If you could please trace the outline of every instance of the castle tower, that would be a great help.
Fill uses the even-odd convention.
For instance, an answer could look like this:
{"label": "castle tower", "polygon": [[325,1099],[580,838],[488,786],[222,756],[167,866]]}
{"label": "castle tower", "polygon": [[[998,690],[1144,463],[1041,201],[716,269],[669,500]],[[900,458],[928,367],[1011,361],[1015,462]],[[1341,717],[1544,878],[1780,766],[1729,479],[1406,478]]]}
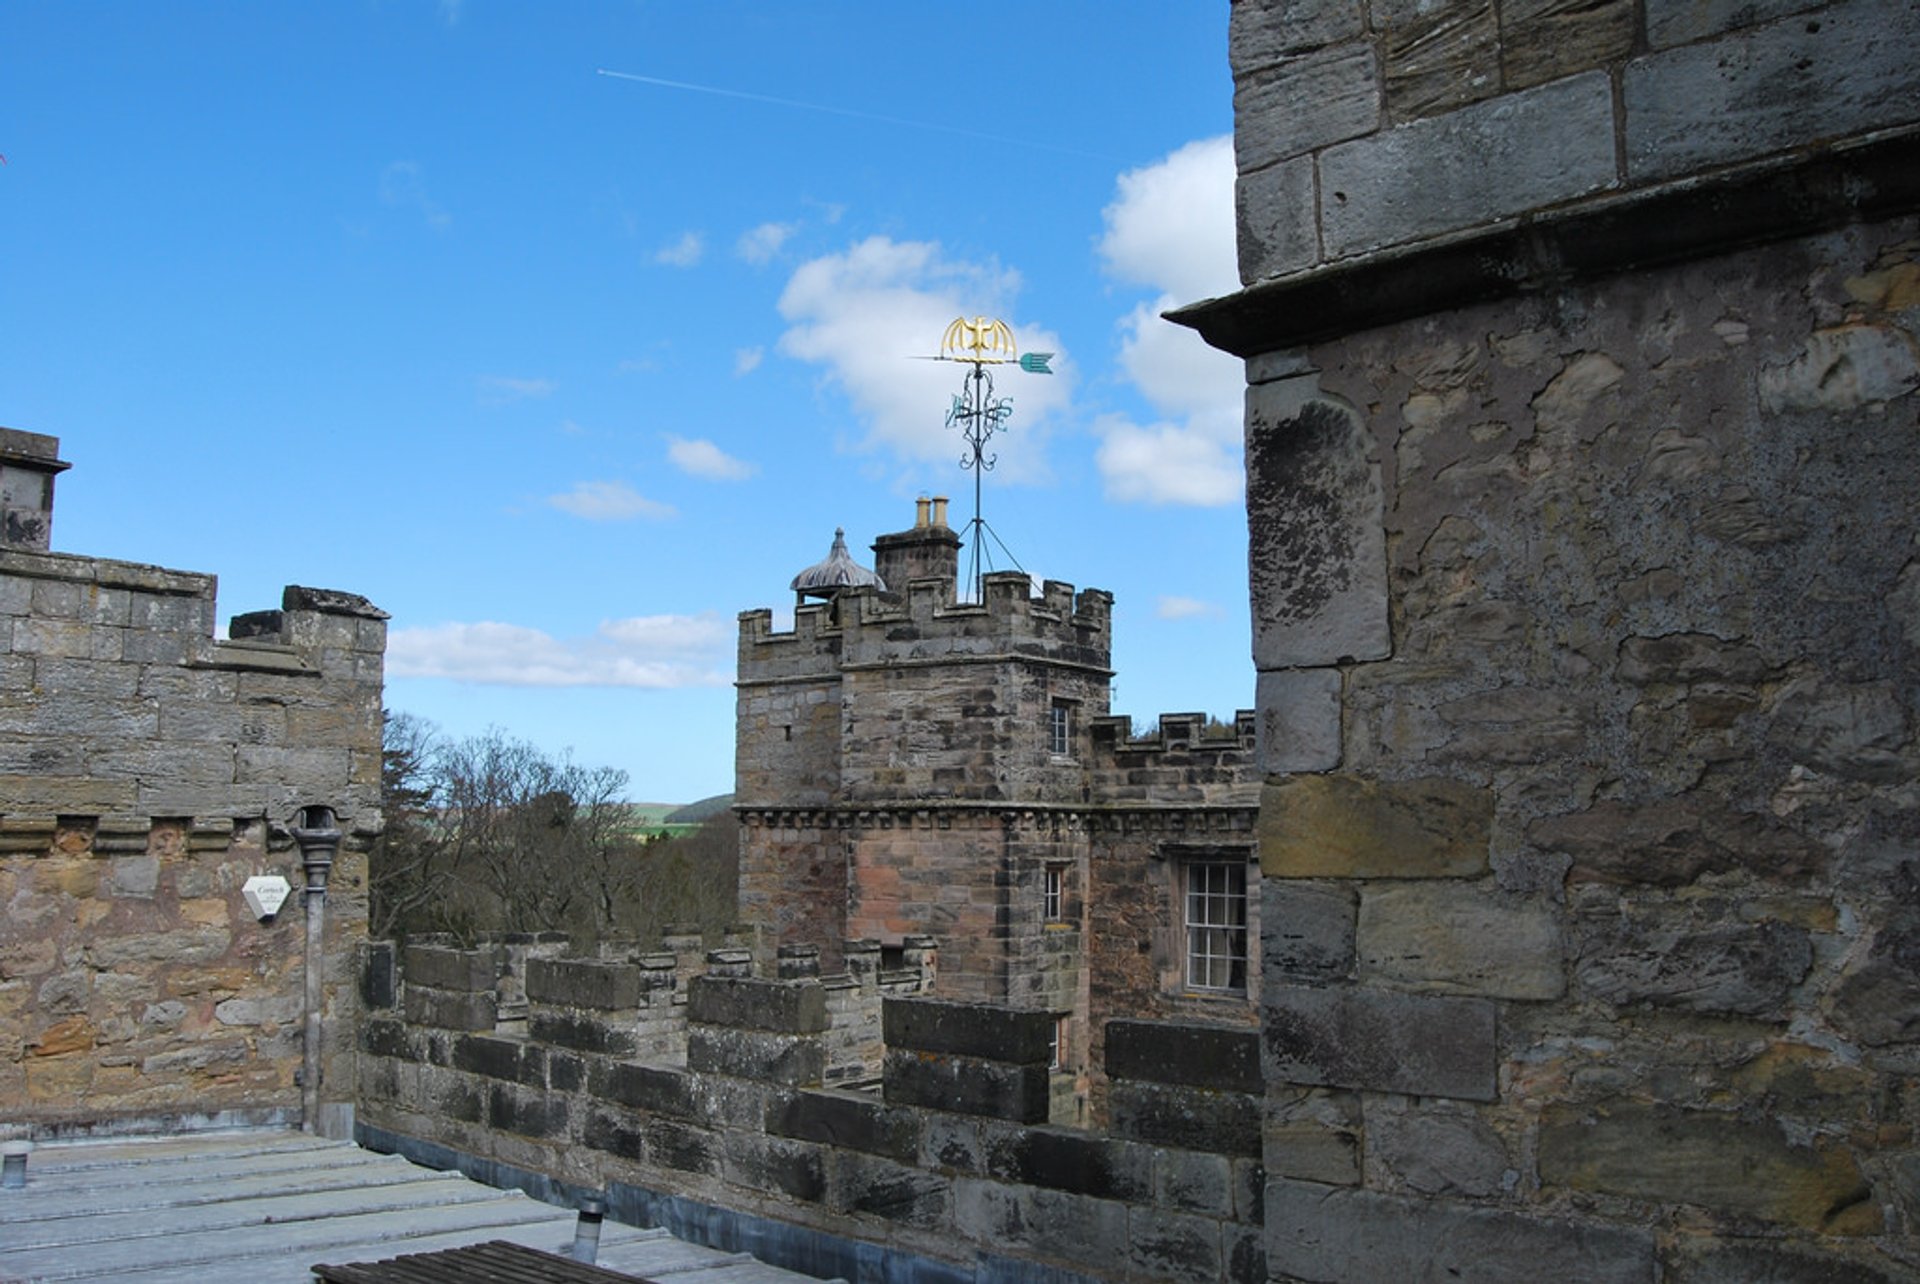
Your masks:
{"label": "castle tower", "polygon": [[[1266,1266],[1275,1279],[1910,1279],[1920,1218],[1911,1112],[1900,1107],[1920,1044],[1920,809],[1920,505],[1920,10],[1908,0],[1360,4],[1355,0],[1238,0],[1231,8],[1241,291],[1172,315],[1245,362],[1250,591],[1266,781],[1258,826],[1265,902]],[[1456,1165],[1431,1179],[1439,1137]]]}
{"label": "castle tower", "polygon": [[956,601],[959,539],[945,522],[945,499],[921,500],[913,528],[876,539],[877,577],[851,564],[839,542],[829,560],[795,578],[795,590],[821,598],[797,607],[793,633],[774,634],[766,610],[741,615],[735,797],[744,819],[741,883],[743,914],[773,939],[820,944],[830,957],[842,939],[868,937],[896,947],[907,936],[932,934],[942,943],[943,991],[965,997],[1008,999],[1022,988],[1003,903],[1024,867],[1063,858],[1050,831],[1044,858],[1008,834],[1010,807],[1083,804],[1088,725],[1108,713],[1110,595],[1049,581],[1036,599],[1024,573],[989,574],[979,604]]}

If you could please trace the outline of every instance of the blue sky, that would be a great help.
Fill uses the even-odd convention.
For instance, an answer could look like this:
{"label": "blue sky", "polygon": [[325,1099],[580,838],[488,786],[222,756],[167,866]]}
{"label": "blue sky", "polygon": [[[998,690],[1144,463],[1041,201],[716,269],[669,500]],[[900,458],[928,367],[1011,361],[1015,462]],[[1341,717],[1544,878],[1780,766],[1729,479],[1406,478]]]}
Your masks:
{"label": "blue sky", "polygon": [[682,802],[731,788],[735,616],[746,608],[791,612],[790,577],[825,555],[837,525],[867,565],[874,536],[911,525],[916,494],[949,494],[956,524],[972,515],[972,482],[943,418],[961,368],[923,361],[955,315],[1003,317],[1025,350],[1053,350],[1055,376],[1001,374],[1014,411],[985,484],[985,516],[1024,570],[1116,595],[1115,712],[1231,711],[1252,704],[1239,450],[1240,366],[1156,317],[1160,309],[1235,289],[1224,3],[582,3],[13,3],[0,12],[0,424],[63,440],[54,547],[218,574],[221,617],[276,605],[286,582],[358,591],[392,614],[387,701],[461,735],[495,725],[586,763],[627,769],[634,798]]}

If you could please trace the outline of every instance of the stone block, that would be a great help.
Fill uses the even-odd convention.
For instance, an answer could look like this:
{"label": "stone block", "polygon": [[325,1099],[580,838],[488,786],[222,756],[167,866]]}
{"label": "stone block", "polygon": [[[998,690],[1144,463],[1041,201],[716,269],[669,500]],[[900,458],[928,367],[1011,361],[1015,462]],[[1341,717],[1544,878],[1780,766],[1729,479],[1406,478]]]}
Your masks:
{"label": "stone block", "polygon": [[1230,9],[1228,43],[1230,64],[1236,77],[1271,65],[1289,54],[1360,36],[1365,28],[1365,13],[1359,0],[1239,0]]}
{"label": "stone block", "polygon": [[646,1149],[645,1141],[648,1124],[624,1112],[590,1104],[581,1128],[581,1140],[584,1145],[639,1164],[644,1161]]}
{"label": "stone block", "polygon": [[1254,661],[1260,672],[1385,658],[1390,652],[1382,483],[1372,439],[1351,407],[1311,394],[1311,380],[1300,379],[1250,386],[1246,398],[1246,459]]}
{"label": "stone block", "polygon": [[1767,812],[1736,812],[1700,791],[1678,797],[1639,803],[1602,799],[1581,812],[1541,818],[1526,828],[1529,843],[1572,857],[1569,883],[1595,882],[1665,887],[1683,887],[1705,875],[1740,871],[1769,880],[1799,882],[1823,870],[1829,857],[1824,846],[1788,822]]}
{"label": "stone block", "polygon": [[1258,1094],[1122,1080],[1110,1084],[1108,1106],[1110,1131],[1116,1138],[1224,1155],[1257,1156],[1261,1150],[1261,1108]]}
{"label": "stone block", "polygon": [[707,1025],[690,1025],[687,1040],[687,1062],[689,1069],[802,1087],[821,1083],[825,1068],[825,1049],[818,1036],[771,1033],[763,1030]]}
{"label": "stone block", "polygon": [[1633,0],[1504,0],[1500,7],[1500,55],[1503,85],[1508,90],[1519,89],[1619,61],[1631,52],[1636,17]]}
{"label": "stone block", "polygon": [[461,1038],[453,1045],[451,1063],[454,1069],[499,1080],[518,1081],[522,1078],[522,1054],[527,1045],[515,1040],[484,1035],[469,1035]]}
{"label": "stone block", "polygon": [[1818,21],[1789,17],[1694,44],[1658,51],[1627,63],[1622,79],[1627,177],[1638,184],[1775,153],[1815,141],[1852,136],[1913,121],[1920,113],[1920,65],[1909,53],[1920,40],[1920,10],[1909,4],[1857,0],[1823,7]]}
{"label": "stone block", "polygon": [[1046,1065],[1055,1028],[1053,1013],[943,1000],[889,998],[883,1002],[883,1037],[890,1050],[905,1049],[928,1053],[950,1053],[1023,1065]]}
{"label": "stone block", "polygon": [[363,1008],[369,1011],[390,1010],[396,1005],[398,998],[398,979],[395,944],[390,941],[367,941],[360,945],[360,997]]}
{"label": "stone block", "polygon": [[824,1203],[829,1199],[826,1154],[819,1147],[771,1138],[757,1133],[728,1131],[721,1135],[721,1152],[724,1176],[729,1183],[758,1191],[778,1191],[794,1199],[812,1203]]}
{"label": "stone block", "polygon": [[523,1090],[504,1084],[495,1084],[489,1090],[487,1118],[490,1127],[500,1131],[533,1138],[551,1138],[566,1136],[570,1114],[570,1102],[566,1096]]}
{"label": "stone block", "polygon": [[1362,890],[1357,925],[1357,950],[1362,981],[1383,981],[1410,990],[1528,1000],[1553,999],[1565,991],[1564,941],[1557,908],[1538,899],[1510,896],[1484,885],[1447,882],[1428,882],[1387,887],[1369,886]]}
{"label": "stone block", "polygon": [[824,1032],[829,1026],[825,990],[818,981],[781,982],[742,977],[699,976],[689,986],[687,1013],[689,1022],[779,1033],[799,1034]]}
{"label": "stone block", "polygon": [[1250,1027],[1243,1029],[1165,1021],[1110,1020],[1105,1026],[1105,1070],[1111,1078],[1149,1081],[1247,1093],[1260,1093],[1264,1087],[1260,1066],[1258,1031]]}
{"label": "stone block", "polygon": [[950,1223],[952,1188],[946,1177],[869,1155],[852,1153],[836,1156],[829,1169],[827,1201],[834,1209],[851,1214],[873,1216],[901,1225],[925,1229],[943,1228]]}
{"label": "stone block", "polygon": [[1311,1280],[1358,1280],[1434,1284],[1467,1279],[1479,1284],[1536,1284],[1543,1280],[1579,1281],[1583,1284],[1654,1284],[1656,1261],[1652,1233],[1475,1207],[1278,1179],[1268,1182],[1265,1220],[1268,1267],[1278,1277]]}
{"label": "stone block", "polygon": [[1262,1162],[1265,1173],[1276,1178],[1290,1178],[1332,1185],[1359,1185],[1361,1180],[1360,1151],[1362,1120],[1360,1099],[1356,1094],[1282,1086],[1270,1088],[1262,1131]]}
{"label": "stone block", "polygon": [[883,1068],[883,1094],[889,1104],[907,1105],[1028,1123],[1041,1123],[1050,1116],[1049,1073],[1044,1063],[1019,1065],[946,1054],[933,1054],[906,1049],[888,1048]]}
{"label": "stone block", "polygon": [[692,1093],[687,1072],[676,1068],[597,1060],[593,1064],[589,1079],[590,1094],[651,1114],[661,1114],[696,1122],[705,1118]]}
{"label": "stone block", "polygon": [[418,985],[409,985],[405,991],[403,1010],[409,1023],[463,1031],[492,1030],[496,1022],[496,1004],[494,994],[438,990]]}
{"label": "stone block", "polygon": [[1849,1148],[1836,1138],[1815,1138],[1813,1144],[1795,1144],[1772,1119],[1744,1120],[1737,1116],[1624,1102],[1608,1106],[1550,1105],[1542,1114],[1538,1140],[1539,1174],[1543,1186],[1613,1194],[1660,1204],[1698,1205],[1834,1235],[1872,1235],[1883,1229],[1881,1209]]}
{"label": "stone block", "polygon": [[632,1024],[604,1018],[591,1012],[532,1007],[528,1016],[528,1034],[534,1041],[583,1052],[620,1056],[634,1055],[639,1049],[639,1040]]}
{"label": "stone block", "polygon": [[370,1019],[362,1023],[360,1031],[361,1050],[372,1056],[414,1061],[420,1060],[421,1056],[412,1039],[407,1025],[400,1020]]}
{"label": "stone block", "polygon": [[1042,1127],[1014,1130],[989,1146],[987,1161],[988,1175],[1017,1184],[1131,1202],[1146,1202],[1152,1199],[1152,1151],[1123,1141],[1069,1130]]}
{"label": "stone block", "polygon": [[479,991],[492,989],[495,981],[495,962],[492,950],[465,951],[409,943],[404,950],[404,977],[407,982],[447,990]]}
{"label": "stone block", "polygon": [[1226,1218],[1235,1217],[1237,1183],[1234,1163],[1225,1156],[1178,1149],[1164,1149],[1156,1156],[1154,1202],[1167,1208]]}
{"label": "stone block", "polygon": [[1391,1095],[1369,1096],[1363,1106],[1368,1159],[1388,1170],[1403,1190],[1425,1196],[1492,1198],[1511,1188],[1520,1176],[1501,1138],[1475,1110],[1452,1103],[1414,1100]]}
{"label": "stone block", "polygon": [[1905,1272],[1894,1274],[1895,1266],[1876,1267],[1857,1256],[1833,1251],[1832,1246],[1799,1245],[1777,1239],[1701,1239],[1688,1236],[1667,1250],[1665,1280],[1672,1284],[1894,1284],[1909,1277]]}
{"label": "stone block", "polygon": [[1574,982],[1584,994],[1617,1005],[1648,1004],[1699,1012],[1764,1015],[1777,1011],[1812,967],[1812,942],[1806,928],[1781,922],[1698,922],[1684,905],[1653,905],[1629,914],[1579,916],[1575,921]]}
{"label": "stone block", "polygon": [[1487,788],[1441,777],[1389,782],[1350,775],[1303,775],[1264,786],[1258,827],[1262,872],[1267,878],[1475,878],[1488,873],[1494,799]]}
{"label": "stone block", "polygon": [[1832,996],[1832,1019],[1835,1025],[1863,1044],[1875,1047],[1907,1043],[1920,1037],[1920,881],[1913,866],[1906,866],[1885,888],[1889,910],[1878,926],[1864,955],[1850,962]]}
{"label": "stone block", "polygon": [[1257,720],[1256,764],[1266,774],[1332,771],[1340,765],[1342,746],[1342,677],[1338,669],[1291,669],[1259,672],[1256,693]]}
{"label": "stone block", "polygon": [[1492,2],[1484,0],[1439,5],[1401,0],[1376,0],[1373,11],[1376,24],[1383,30],[1385,100],[1388,114],[1395,123],[1427,117],[1488,97],[1500,90],[1501,45]]}
{"label": "stone block", "polygon": [[1129,1208],[1126,1247],[1128,1265],[1135,1278],[1198,1280],[1223,1278],[1223,1227],[1219,1220],[1150,1207]]}
{"label": "stone block", "polygon": [[961,1234],[975,1241],[1073,1262],[1117,1262],[1123,1253],[1128,1232],[1126,1204],[1060,1191],[1015,1187],[988,1180],[961,1178],[954,1181],[954,1224]]}
{"label": "stone block", "polygon": [[632,1009],[638,1007],[642,994],[640,969],[632,964],[582,959],[550,959],[534,957],[527,961],[526,990],[529,1001],[559,1006],[608,1010]]}
{"label": "stone block", "polygon": [[1236,163],[1240,173],[1250,173],[1286,159],[1377,130],[1382,120],[1381,75],[1372,46],[1364,42],[1352,42],[1303,51],[1266,67],[1237,75],[1234,94]]}
{"label": "stone block", "polygon": [[1323,236],[1328,256],[1347,256],[1485,224],[1605,189],[1615,182],[1612,98],[1606,72],[1588,72],[1474,104],[1332,147],[1320,155]]}
{"label": "stone block", "polygon": [[1356,963],[1355,942],[1358,894],[1351,886],[1269,878],[1261,882],[1261,933],[1263,980],[1268,986],[1305,981],[1343,980],[1351,977]]}
{"label": "stone block", "polygon": [[1309,268],[1320,259],[1312,156],[1302,155],[1238,175],[1235,190],[1238,265],[1241,282],[1245,285]]}
{"label": "stone block", "polygon": [[769,1113],[766,1130],[777,1135],[877,1155],[909,1163],[917,1159],[920,1143],[919,1119],[913,1112],[889,1107],[867,1096],[822,1090],[801,1092],[776,1104]]}
{"label": "stone block", "polygon": [[1784,16],[1824,6],[1824,0],[1645,0],[1647,37],[1651,48],[1660,49],[1747,27],[1760,25]]}
{"label": "stone block", "polygon": [[705,1129],[665,1120],[657,1120],[647,1126],[645,1143],[649,1164],[695,1174],[718,1176],[721,1170],[720,1135]]}
{"label": "stone block", "polygon": [[1496,1099],[1495,1009],[1491,1003],[1476,999],[1415,995],[1350,986],[1281,986],[1262,993],[1264,1064],[1269,1081],[1481,1100]]}

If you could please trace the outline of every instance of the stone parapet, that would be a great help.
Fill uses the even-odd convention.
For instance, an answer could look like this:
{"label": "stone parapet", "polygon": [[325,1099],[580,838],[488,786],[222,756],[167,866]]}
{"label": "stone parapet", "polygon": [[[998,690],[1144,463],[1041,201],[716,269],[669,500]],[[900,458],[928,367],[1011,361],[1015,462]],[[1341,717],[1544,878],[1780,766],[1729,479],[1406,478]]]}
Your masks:
{"label": "stone parapet", "polygon": [[[368,1071],[361,1112],[366,1140],[525,1185],[535,1181],[606,1192],[611,1207],[640,1222],[671,1221],[680,1235],[727,1248],[747,1247],[776,1264],[857,1274],[853,1252],[872,1269],[885,1257],[893,1278],[1210,1279],[1256,1284],[1267,1279],[1259,1223],[1264,1213],[1258,1162],[1238,1093],[1210,1101],[1198,1087],[1177,1104],[1188,1124],[1182,1136],[1150,1139],[1024,1123],[1002,1116],[1014,1070],[1038,1069],[1042,1113],[1049,1016],[988,1006],[912,1001],[884,1005],[889,1057],[956,1068],[964,1059],[1007,1072],[984,1078],[970,1069],[951,1081],[958,1091],[909,1102],[895,1086],[933,1083],[932,1072],[890,1077],[886,1098],[794,1081],[792,1052],[819,1035],[816,996],[832,979],[765,980],[727,975],[697,980],[698,1031],[792,1041],[778,1057],[765,1041],[724,1062],[667,1066],[513,1037],[444,1034],[385,1017],[365,1023],[360,1048]],[[1159,1035],[1203,1060],[1222,1036],[1169,1025]],[[772,1220],[747,1241],[738,1227],[752,1217]]]}

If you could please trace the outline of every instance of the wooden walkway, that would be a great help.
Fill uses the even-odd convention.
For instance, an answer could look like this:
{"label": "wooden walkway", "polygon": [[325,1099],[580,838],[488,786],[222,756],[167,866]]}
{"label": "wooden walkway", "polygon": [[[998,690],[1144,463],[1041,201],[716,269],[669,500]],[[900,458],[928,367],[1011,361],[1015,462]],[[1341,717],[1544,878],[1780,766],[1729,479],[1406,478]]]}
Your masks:
{"label": "wooden walkway", "polygon": [[[143,1139],[41,1145],[31,1156],[24,1189],[0,1190],[0,1284],[28,1281],[111,1280],[125,1284],[313,1284],[313,1264],[366,1262],[499,1240],[564,1254],[573,1241],[574,1212],[352,1146],[287,1132],[233,1132]],[[812,1284],[809,1277],[762,1264],[746,1254],[720,1252],[607,1220],[602,1226],[598,1266],[662,1284]]]}

